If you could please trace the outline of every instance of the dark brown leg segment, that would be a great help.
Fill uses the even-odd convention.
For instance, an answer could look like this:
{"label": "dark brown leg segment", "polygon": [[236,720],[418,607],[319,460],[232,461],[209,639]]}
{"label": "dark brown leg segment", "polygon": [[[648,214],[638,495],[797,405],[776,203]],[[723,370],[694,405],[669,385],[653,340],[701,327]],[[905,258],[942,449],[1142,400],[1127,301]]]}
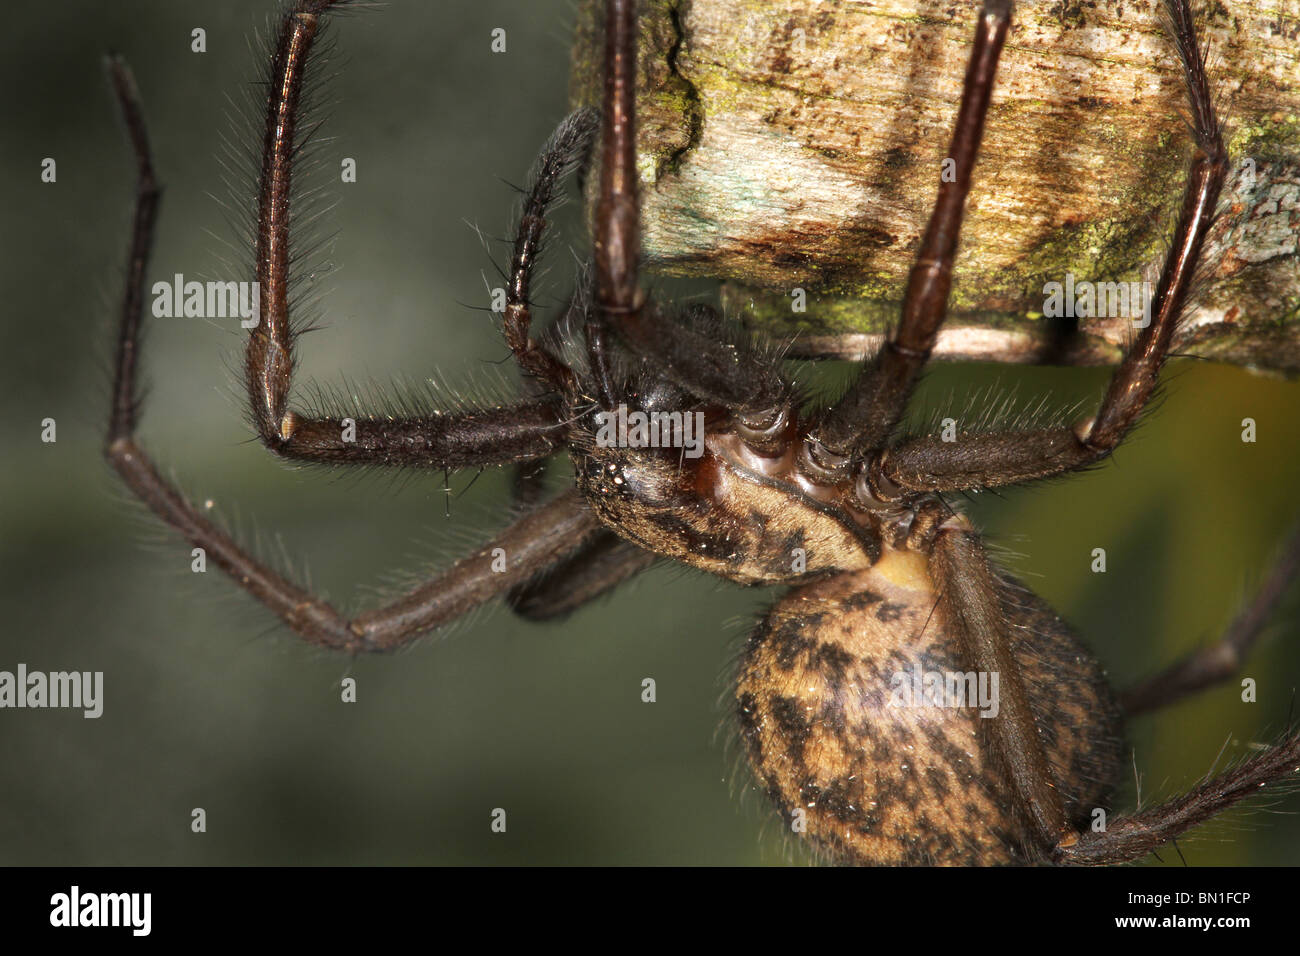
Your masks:
{"label": "dark brown leg segment", "polygon": [[1121,863],[1139,859],[1195,826],[1211,818],[1240,801],[1259,795],[1264,788],[1279,785],[1300,773],[1300,734],[1293,731],[1277,744],[1233,768],[1203,782],[1188,792],[1149,810],[1118,819],[1101,832],[1085,831],[1073,845],[1059,845],[1053,855],[1060,862],[1077,865],[1103,865]]}
{"label": "dark brown leg segment", "polygon": [[605,58],[599,198],[595,215],[594,265],[595,269],[595,304],[585,329],[592,371],[598,389],[597,399],[603,408],[612,408],[616,399],[609,363],[607,334],[611,323],[638,319],[645,299],[638,285],[639,256],[639,205],[636,163],[635,95],[636,91],[636,0],[605,0]]}
{"label": "dark brown leg segment", "polygon": [[[210,521],[162,477],[131,436],[110,437],[105,450],[106,457],[133,492],[156,514],[195,546],[242,587],[280,617],[288,627],[310,643],[349,653],[394,650],[428,631],[449,622],[536,576],[537,568],[562,559],[599,528],[598,522],[578,492],[570,492],[525,516],[472,555],[388,605],[365,612],[350,620],[326,603],[257,561],[225,532]],[[495,571],[499,548],[504,558],[504,571]]]}
{"label": "dark brown leg segment", "polygon": [[935,205],[908,281],[898,330],[874,361],[864,366],[853,385],[817,426],[807,446],[806,468],[833,478],[845,471],[852,457],[864,451],[882,448],[903,414],[945,316],[953,267],[968,193],[992,93],[999,56],[1010,26],[1012,5],[1008,0],[986,0],[980,13],[948,157],[953,162],[951,178],[942,174]]}
{"label": "dark brown leg segment", "polygon": [[1228,158],[1209,91],[1203,56],[1198,47],[1193,16],[1186,0],[1165,0],[1168,21],[1186,79],[1195,147],[1174,238],[1153,296],[1151,322],[1141,330],[1113,378],[1096,416],[1073,427],[966,436],[951,444],[927,436],[886,451],[878,465],[878,474],[904,492],[958,491],[1014,484],[1083,468],[1108,456],[1119,444],[1145,408],[1153,392],[1193,281],[1228,167]]}
{"label": "dark brown leg segment", "polygon": [[523,370],[571,401],[577,398],[578,383],[571,369],[552,352],[529,337],[532,316],[529,290],[532,273],[542,245],[548,208],[555,201],[558,187],[568,171],[584,159],[589,151],[598,128],[599,114],[593,109],[582,109],[573,113],[563,121],[544,147],[531,176],[518,227],[512,256],[504,324],[505,339]]}
{"label": "dark brown leg segment", "polygon": [[110,81],[121,108],[128,135],[137,164],[136,196],[131,243],[126,267],[126,284],[120,316],[114,368],[115,372],[109,427],[109,436],[128,435],[134,430],[139,404],[135,371],[137,365],[146,267],[149,259],[161,192],[153,167],[147,131],[133,74],[121,58],[113,56],[106,60]]}
{"label": "dark brown leg segment", "polygon": [[741,346],[675,322],[647,307],[638,280],[640,249],[638,183],[636,167],[636,0],[606,0],[605,84],[603,98],[603,138],[600,189],[595,225],[595,303],[586,325],[586,337],[599,405],[609,410],[620,398],[610,368],[611,333],[616,335],[642,361],[701,400],[721,404],[734,412],[743,437],[759,450],[776,449],[789,416],[788,393],[770,361],[758,360]]}
{"label": "dark brown leg segment", "polygon": [[993,745],[1005,763],[1012,785],[1031,821],[1040,846],[1050,847],[1074,836],[1056,782],[1049,767],[1021,677],[1019,665],[1010,649],[1007,625],[995,582],[982,546],[963,518],[953,519],[938,532],[929,561],[947,621],[960,638],[967,665],[979,672],[999,675],[999,715],[988,721]]}
{"label": "dark brown leg segment", "polygon": [[601,530],[588,539],[582,548],[544,571],[527,584],[510,592],[507,602],[516,613],[530,620],[546,620],[562,617],[606,593],[653,565],[657,559],[656,555],[606,530]]}
{"label": "dark brown leg segment", "polygon": [[138,93],[129,70],[119,59],[109,60],[110,76],[123,113],[138,165],[134,223],[116,357],[116,376],[104,455],[127,485],[150,509],[194,545],[204,549],[213,562],[309,642],[344,651],[375,651],[392,649],[531,579],[539,568],[563,559],[601,527],[577,491],[568,493],[526,515],[482,549],[388,605],[348,620],[331,607],[254,559],[165,480],[134,439],[137,403],[136,377],[145,270],[151,250],[159,191],[155,179]]}
{"label": "dark brown leg segment", "polygon": [[[282,457],[311,461],[453,468],[528,460],[554,452],[565,440],[561,402],[551,399],[473,412],[429,415],[406,419],[360,414],[348,425],[339,417],[306,418],[287,408],[294,364],[294,333],[290,320],[292,178],[296,153],[300,101],[311,50],[319,32],[321,16],[335,4],[326,0],[301,0],[282,22],[272,65],[259,189],[256,264],[260,295],[259,323],[250,331],[244,367],[252,419],[263,444]],[[514,251],[504,327],[507,339],[522,368],[568,397],[575,391],[572,372],[528,339],[528,281],[545,223],[543,214],[561,176],[590,142],[595,117],[581,110],[561,125],[538,164],[531,190],[526,199]]]}
{"label": "dark brown leg segment", "polygon": [[[1038,834],[1039,844],[1054,861],[1076,865],[1099,865],[1125,862],[1140,858],[1238,802],[1259,794],[1267,786],[1276,786],[1300,772],[1300,733],[1292,730],[1277,744],[1158,807],[1111,821],[1104,831],[1075,831],[1066,818],[1056,782],[1048,766],[1020,676],[1020,668],[1009,650],[1007,625],[998,600],[996,585],[977,537],[960,526],[951,525],[940,530],[933,547],[931,567],[948,622],[957,630],[969,665],[980,671],[999,674],[1001,713],[989,722],[993,745],[1004,761],[1014,788]],[[1234,628],[1235,633],[1256,633],[1296,571],[1286,563],[1297,558],[1294,539],[1285,558],[1256,601]],[[1215,666],[1201,664],[1195,658],[1171,672],[1178,678],[1152,684],[1151,698],[1199,689],[1220,676]]]}
{"label": "dark brown leg segment", "polygon": [[1300,574],[1300,527],[1296,528],[1286,542],[1271,572],[1250,603],[1237,616],[1221,639],[1216,643],[1192,653],[1167,669],[1120,694],[1124,711],[1131,716],[1157,710],[1228,679],[1238,672],[1246,656]]}

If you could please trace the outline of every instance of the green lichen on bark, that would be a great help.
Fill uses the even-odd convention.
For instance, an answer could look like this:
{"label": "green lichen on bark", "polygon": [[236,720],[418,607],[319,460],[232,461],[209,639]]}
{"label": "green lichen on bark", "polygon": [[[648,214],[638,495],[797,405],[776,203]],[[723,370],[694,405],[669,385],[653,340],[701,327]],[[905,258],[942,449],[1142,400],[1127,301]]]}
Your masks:
{"label": "green lichen on bark", "polygon": [[[662,273],[723,279],[729,307],[746,306],[750,322],[776,336],[834,346],[834,338],[880,334],[892,322],[936,185],[969,44],[972,11],[937,0],[883,0],[869,5],[799,0],[642,0],[640,51],[643,247],[648,267]],[[1182,76],[1160,27],[1154,0],[1019,5],[1000,72],[955,271],[949,328],[1005,332],[1023,348],[1040,334],[1043,286],[1068,274],[1092,282],[1134,281],[1162,258],[1178,207],[1191,144],[1182,117]],[[1182,343],[1202,354],[1272,368],[1300,370],[1300,247],[1300,0],[1230,0],[1205,11],[1201,29],[1212,45],[1211,68],[1231,120],[1226,129],[1234,165],[1205,271],[1207,281]],[[583,0],[575,45],[574,102],[599,102],[599,0]],[[1082,360],[1111,360],[1123,339],[1122,323],[1082,321]],[[792,288],[805,289],[810,310],[797,316],[789,308]]]}

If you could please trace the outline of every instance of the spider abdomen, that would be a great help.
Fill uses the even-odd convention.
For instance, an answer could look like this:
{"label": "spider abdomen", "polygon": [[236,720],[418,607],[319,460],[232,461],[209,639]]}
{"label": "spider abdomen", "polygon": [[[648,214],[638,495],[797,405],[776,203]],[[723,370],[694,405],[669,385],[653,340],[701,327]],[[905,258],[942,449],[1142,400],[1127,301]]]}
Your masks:
{"label": "spider abdomen", "polygon": [[[742,730],[752,767],[787,822],[829,856],[842,862],[889,865],[924,864],[983,865],[1036,861],[1030,828],[988,743],[988,722],[998,718],[998,675],[974,674],[963,666],[919,554],[888,554],[877,566],[801,586],[775,605],[749,640],[740,669],[737,699]],[[1005,608],[1028,700],[1070,819],[1081,827],[1090,824],[1119,775],[1121,763],[1120,713],[1098,663],[1041,600],[1028,592],[1008,593]]]}

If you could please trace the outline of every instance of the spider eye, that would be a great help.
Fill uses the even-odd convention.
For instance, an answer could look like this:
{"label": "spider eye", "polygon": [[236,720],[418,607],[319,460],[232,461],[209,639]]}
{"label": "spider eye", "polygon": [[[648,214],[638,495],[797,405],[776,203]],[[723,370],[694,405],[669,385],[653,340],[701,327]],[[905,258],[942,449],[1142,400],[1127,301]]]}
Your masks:
{"label": "spider eye", "polygon": [[582,471],[585,477],[585,483],[589,493],[601,496],[616,494],[624,496],[630,488],[625,472],[624,464],[621,458],[612,458],[601,456],[593,456],[588,458]]}

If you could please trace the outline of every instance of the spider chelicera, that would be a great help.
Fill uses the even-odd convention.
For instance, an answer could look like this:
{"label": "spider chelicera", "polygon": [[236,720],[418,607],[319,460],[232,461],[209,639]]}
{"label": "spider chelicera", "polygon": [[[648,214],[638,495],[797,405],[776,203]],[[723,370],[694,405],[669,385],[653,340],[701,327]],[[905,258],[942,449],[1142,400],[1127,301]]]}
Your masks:
{"label": "spider chelicera", "polygon": [[[543,503],[534,471],[523,470],[518,489],[531,510],[483,548],[393,602],[350,619],[258,561],[168,484],[136,442],[138,340],[158,193],[138,96],[126,65],[112,60],[110,71],[138,162],[137,199],[106,455],[132,492],[300,635],[316,645],[351,653],[392,650],[496,597],[531,618],[561,615],[665,556],[741,583],[792,587],[767,613],[745,648],[735,695],[741,732],[757,778],[791,826],[833,860],[862,863],[1111,863],[1140,857],[1300,766],[1298,733],[1162,805],[1096,825],[1120,774],[1122,717],[1167,704],[1230,675],[1300,564],[1300,546],[1293,544],[1253,604],[1221,643],[1116,696],[1096,661],[1040,599],[991,565],[977,532],[944,496],[1050,478],[1097,464],[1121,443],[1150,401],[1194,276],[1228,166],[1188,0],[1166,0],[1167,23],[1185,75],[1194,148],[1174,238],[1155,291],[1149,324],[1139,331],[1095,414],[1072,426],[900,438],[899,426],[943,320],[962,218],[1012,8],[1010,0],[985,0],[978,19],[949,155],[954,176],[943,176],[893,336],[831,407],[812,407],[782,375],[780,354],[748,339],[701,306],[674,316],[646,298],[639,285],[639,226],[635,139],[635,6],[633,0],[607,0],[604,108],[574,112],[546,144],[524,196],[504,302],[503,333],[530,391],[513,405],[352,418],[295,410],[290,403],[296,329],[291,322],[291,221],[302,90],[322,22],[341,2],[301,0],[281,23],[271,68],[259,189],[255,257],[262,308],[248,336],[244,370],[251,421],[273,453],[297,461],[449,470],[490,465],[533,465],[564,450],[572,457],[578,487]],[[592,265],[562,322],[534,338],[529,284],[551,207],[566,173],[583,162],[599,132],[602,143]]]}

